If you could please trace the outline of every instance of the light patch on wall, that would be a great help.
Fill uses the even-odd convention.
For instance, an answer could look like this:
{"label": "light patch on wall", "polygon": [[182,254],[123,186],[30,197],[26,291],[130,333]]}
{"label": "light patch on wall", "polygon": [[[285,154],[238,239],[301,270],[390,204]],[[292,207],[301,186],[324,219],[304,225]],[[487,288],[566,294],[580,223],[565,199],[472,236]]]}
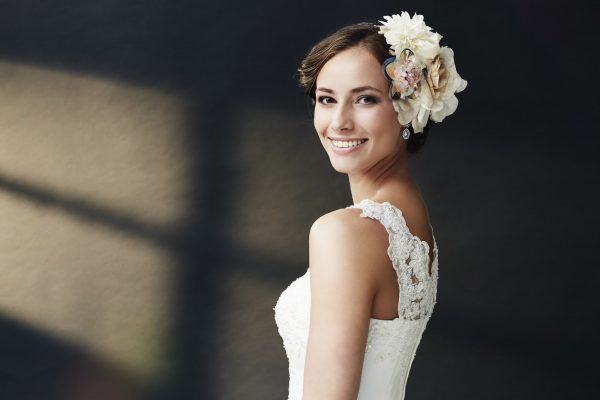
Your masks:
{"label": "light patch on wall", "polygon": [[127,369],[142,378],[150,379],[164,368],[164,344],[169,326],[170,297],[175,261],[162,241],[163,235],[183,219],[187,207],[190,161],[185,149],[187,103],[176,96],[151,89],[112,82],[107,79],[0,61],[0,253],[0,313],[77,344],[106,361]]}

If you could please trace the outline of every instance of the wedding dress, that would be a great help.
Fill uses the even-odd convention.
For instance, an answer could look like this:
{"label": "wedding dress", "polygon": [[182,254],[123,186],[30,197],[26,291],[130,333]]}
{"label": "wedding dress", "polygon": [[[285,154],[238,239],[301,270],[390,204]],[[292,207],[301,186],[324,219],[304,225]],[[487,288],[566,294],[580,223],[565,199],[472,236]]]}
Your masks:
{"label": "wedding dress", "polygon": [[[408,376],[418,346],[436,302],[438,271],[437,244],[433,236],[433,258],[430,275],[429,270],[429,244],[415,236],[408,229],[401,210],[388,202],[379,203],[369,199],[365,199],[358,203],[347,207],[362,208],[360,216],[377,220],[382,223],[389,235],[388,253],[397,276],[399,290],[398,317],[392,320],[383,320],[371,318],[369,328],[358,396],[358,400],[403,400]],[[288,400],[302,400],[304,365],[310,318],[310,292],[309,269],[305,274],[294,281],[282,292],[274,308],[276,325],[281,336],[289,363],[289,381]]]}

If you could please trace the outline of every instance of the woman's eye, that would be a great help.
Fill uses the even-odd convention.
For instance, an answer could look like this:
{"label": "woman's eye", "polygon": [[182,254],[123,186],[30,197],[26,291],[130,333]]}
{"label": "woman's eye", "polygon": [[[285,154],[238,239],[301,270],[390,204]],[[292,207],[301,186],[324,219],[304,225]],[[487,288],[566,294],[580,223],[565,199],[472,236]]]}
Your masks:
{"label": "woman's eye", "polygon": [[[357,101],[358,103],[363,104],[373,104],[377,103],[377,99],[375,97],[366,95],[368,96],[360,96]],[[326,105],[331,104],[337,102],[332,97],[328,96],[319,96],[317,100],[320,103]]]}
{"label": "woman's eye", "polygon": [[371,96],[362,96],[357,100],[363,104],[373,104],[377,103],[377,99],[375,97]]}
{"label": "woman's eye", "polygon": [[319,96],[318,98],[318,102],[322,104],[329,104],[334,100],[331,97],[327,96]]}

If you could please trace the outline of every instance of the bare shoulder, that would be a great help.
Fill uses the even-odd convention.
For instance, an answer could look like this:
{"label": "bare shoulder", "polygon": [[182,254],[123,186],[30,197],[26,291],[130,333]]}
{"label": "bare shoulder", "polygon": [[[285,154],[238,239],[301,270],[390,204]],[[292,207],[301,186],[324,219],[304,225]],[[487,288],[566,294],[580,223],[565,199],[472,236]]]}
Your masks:
{"label": "bare shoulder", "polygon": [[356,216],[352,209],[338,209],[325,214],[318,218],[311,227],[310,232],[310,236],[327,236],[330,234],[342,234],[349,237],[355,236],[356,232],[360,227],[360,221],[362,218]]}
{"label": "bare shoulder", "polygon": [[344,269],[340,273],[351,273],[362,277],[365,281],[375,285],[378,280],[378,271],[373,267],[387,263],[388,234],[379,221],[359,216],[363,210],[356,208],[346,208],[332,211],[318,218],[311,227],[309,238],[310,267],[333,269],[338,268]]}
{"label": "bare shoulder", "polygon": [[310,229],[309,241],[316,245],[321,243],[328,244],[336,244],[350,251],[364,252],[369,250],[371,244],[380,243],[382,238],[388,237],[385,229],[379,222],[369,218],[360,217],[362,210],[357,208],[347,208],[332,211],[318,218],[312,225]]}

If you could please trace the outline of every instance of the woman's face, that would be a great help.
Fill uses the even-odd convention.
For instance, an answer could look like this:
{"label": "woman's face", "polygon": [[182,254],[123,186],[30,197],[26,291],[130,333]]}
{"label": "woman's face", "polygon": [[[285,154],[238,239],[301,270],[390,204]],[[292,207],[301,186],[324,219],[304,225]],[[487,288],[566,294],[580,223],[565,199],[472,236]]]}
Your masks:
{"label": "woman's face", "polygon": [[328,61],[322,68],[316,80],[314,126],[335,170],[339,172],[350,174],[358,172],[366,172],[382,160],[389,159],[393,160],[406,147],[400,133],[401,126],[397,119],[397,114],[388,96],[388,83],[381,71],[380,63],[369,51],[361,47],[352,47],[339,53]]}

